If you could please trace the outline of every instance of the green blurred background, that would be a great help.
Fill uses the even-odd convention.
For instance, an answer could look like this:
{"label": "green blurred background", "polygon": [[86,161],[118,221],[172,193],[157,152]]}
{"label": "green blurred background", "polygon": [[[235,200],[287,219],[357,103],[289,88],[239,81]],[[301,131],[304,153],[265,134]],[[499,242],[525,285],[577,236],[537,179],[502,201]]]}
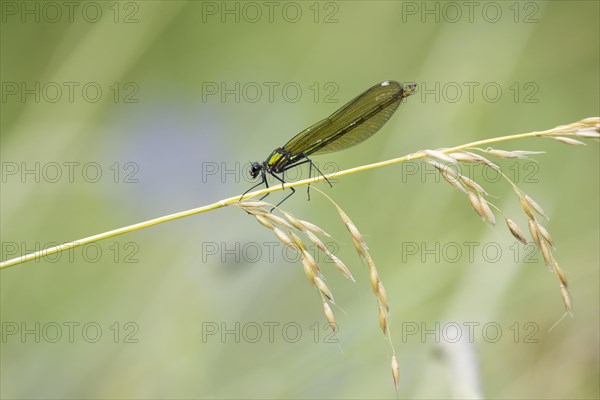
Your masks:
{"label": "green blurred background", "polygon": [[[270,151],[374,84],[387,79],[418,83],[420,92],[406,101],[377,136],[356,148],[314,159],[329,172],[395,157],[426,148],[448,147],[490,137],[546,129],[599,114],[599,2],[581,1],[464,3],[369,1],[256,3],[171,1],[103,2],[44,3],[2,1],[1,52],[2,261],[35,250],[237,195],[249,188],[248,161],[262,161]],[[333,338],[328,336],[319,298],[304,277],[301,267],[269,232],[239,209],[223,209],[107,240],[70,253],[9,268],[1,272],[1,397],[15,398],[394,398],[389,347],[378,328],[376,307],[367,276],[334,209],[315,190],[309,203],[302,189],[283,208],[330,231],[335,252],[351,268],[358,282],[352,284],[321,263],[341,310],[333,308],[341,331]],[[462,195],[418,163],[388,167],[339,179],[332,189],[320,184],[343,207],[365,236],[390,297],[393,339],[401,372],[400,398],[439,398],[477,396],[496,398],[599,398],[599,143],[577,148],[541,138],[500,144],[498,148],[545,151],[533,161],[501,161],[506,173],[552,215],[546,225],[558,244],[557,259],[569,277],[576,315],[551,328],[564,313],[556,277],[545,269],[539,254],[513,240],[502,221],[493,229],[481,222]],[[525,229],[526,222],[510,187],[476,168],[467,174],[486,187],[496,205]],[[458,326],[463,339],[454,344],[453,328]]]}

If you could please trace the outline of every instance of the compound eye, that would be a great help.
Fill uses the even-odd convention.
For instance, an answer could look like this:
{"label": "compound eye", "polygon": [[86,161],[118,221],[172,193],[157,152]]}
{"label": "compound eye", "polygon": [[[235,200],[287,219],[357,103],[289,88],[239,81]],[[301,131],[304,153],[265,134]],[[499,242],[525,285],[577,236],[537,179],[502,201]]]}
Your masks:
{"label": "compound eye", "polygon": [[251,168],[250,173],[252,177],[252,178],[256,178],[258,175],[261,169],[259,163],[255,162],[251,164]]}

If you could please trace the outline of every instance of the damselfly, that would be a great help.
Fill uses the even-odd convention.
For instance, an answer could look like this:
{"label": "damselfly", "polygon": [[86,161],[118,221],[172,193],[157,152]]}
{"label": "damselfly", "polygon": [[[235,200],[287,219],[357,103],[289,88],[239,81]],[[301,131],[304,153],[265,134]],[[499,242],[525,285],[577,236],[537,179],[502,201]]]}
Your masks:
{"label": "damselfly", "polygon": [[[360,143],[373,135],[389,120],[404,98],[414,94],[416,90],[416,84],[410,84],[404,87],[399,83],[394,81],[385,81],[372,87],[349,102],[330,116],[307,128],[295,136],[283,146],[275,149],[263,163],[255,162],[251,163],[250,173],[253,179],[261,175],[261,181],[246,191],[244,195],[263,183],[268,189],[267,174],[271,175],[283,185],[285,181],[285,171],[309,162],[309,177],[310,179],[313,166],[323,176],[321,172],[308,156],[318,155],[342,150]],[[291,192],[281,201],[277,205],[282,203],[296,191],[291,187]],[[325,176],[326,181],[331,184]]]}

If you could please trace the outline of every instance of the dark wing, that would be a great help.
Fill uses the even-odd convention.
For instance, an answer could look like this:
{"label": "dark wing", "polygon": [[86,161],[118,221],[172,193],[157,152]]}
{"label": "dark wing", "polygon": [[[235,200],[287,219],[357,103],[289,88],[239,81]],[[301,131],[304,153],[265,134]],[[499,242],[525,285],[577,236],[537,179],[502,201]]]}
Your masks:
{"label": "dark wing", "polygon": [[352,100],[327,118],[311,126],[298,134],[282,147],[293,155],[302,154],[306,155],[315,154],[322,154],[342,150],[360,143],[373,135],[382,127],[393,114],[404,97],[404,91],[402,85],[394,81],[386,81],[372,87]]}

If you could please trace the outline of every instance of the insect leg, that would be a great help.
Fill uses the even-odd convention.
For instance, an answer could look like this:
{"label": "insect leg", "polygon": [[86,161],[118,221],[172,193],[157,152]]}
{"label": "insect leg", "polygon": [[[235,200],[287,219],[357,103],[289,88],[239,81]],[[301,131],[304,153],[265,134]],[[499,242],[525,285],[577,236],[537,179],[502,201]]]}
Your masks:
{"label": "insect leg", "polygon": [[242,199],[246,194],[254,189],[259,186],[263,184],[265,184],[268,189],[268,185],[264,171],[261,171],[261,175],[262,179],[259,183],[256,184],[247,190],[241,195],[240,200],[241,201]]}
{"label": "insect leg", "polygon": [[[277,207],[280,205],[291,196],[295,193],[295,189],[292,187],[291,186],[291,191],[285,198],[275,205],[276,206],[271,209],[271,212]],[[281,178],[274,173],[270,171],[269,171],[271,175],[281,182],[283,186],[286,182]]]}
{"label": "insect leg", "polygon": [[[307,158],[310,163],[309,164],[309,174],[308,179],[311,179],[312,169],[313,163]],[[307,187],[307,191],[308,201],[310,201],[310,184],[308,184]]]}
{"label": "insect leg", "polygon": [[[267,179],[265,170],[262,170],[261,173],[262,178],[262,182],[260,183],[264,183],[266,187],[266,188],[270,188],[269,187]],[[258,200],[262,200],[267,197],[270,193],[267,193]]]}
{"label": "insect leg", "polygon": [[[310,164],[310,168],[314,167],[330,186],[331,188],[332,186],[332,185],[330,181],[327,178],[318,168],[312,161],[311,159],[305,156],[308,161]],[[309,171],[309,179],[310,177],[310,169]]]}

